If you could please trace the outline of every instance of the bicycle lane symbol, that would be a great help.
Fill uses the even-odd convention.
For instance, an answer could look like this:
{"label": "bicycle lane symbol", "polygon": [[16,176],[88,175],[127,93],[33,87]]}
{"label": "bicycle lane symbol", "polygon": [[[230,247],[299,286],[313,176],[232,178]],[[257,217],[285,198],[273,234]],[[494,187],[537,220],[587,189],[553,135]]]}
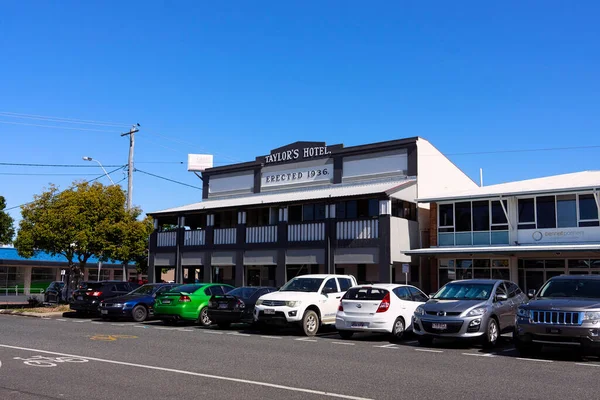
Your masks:
{"label": "bicycle lane symbol", "polygon": [[49,368],[50,367],[55,367],[61,363],[85,363],[90,360],[78,357],[65,356],[61,357],[50,357],[39,355],[36,356],[32,356],[25,358],[17,357],[12,358],[15,360],[22,360],[24,364],[29,366]]}

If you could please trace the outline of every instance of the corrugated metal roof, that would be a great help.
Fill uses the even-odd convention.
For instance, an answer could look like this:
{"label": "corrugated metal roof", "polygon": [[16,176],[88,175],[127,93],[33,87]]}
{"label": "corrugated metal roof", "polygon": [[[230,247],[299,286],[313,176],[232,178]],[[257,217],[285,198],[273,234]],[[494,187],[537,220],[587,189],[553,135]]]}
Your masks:
{"label": "corrugated metal roof", "polygon": [[509,182],[505,183],[473,188],[465,191],[442,193],[436,196],[430,196],[426,198],[419,198],[418,202],[426,202],[472,198],[482,198],[503,195],[507,196],[570,191],[585,190],[596,188],[600,188],[600,171],[584,171],[582,172],[564,174],[526,180]]}
{"label": "corrugated metal roof", "polygon": [[600,243],[594,244],[558,244],[536,245],[522,245],[500,246],[478,246],[456,247],[441,247],[427,248],[404,251],[403,253],[407,255],[430,255],[453,254],[457,254],[504,253],[542,252],[596,251],[600,251]]}
{"label": "corrugated metal roof", "polygon": [[[51,254],[44,252],[36,252],[31,258],[27,258],[19,256],[16,248],[10,247],[4,247],[0,249],[0,261],[8,260],[9,261],[42,262],[46,262],[67,263],[67,259],[61,255],[52,256]],[[97,264],[98,260],[97,258],[93,256],[88,260],[87,264],[90,265]],[[118,261],[110,261],[103,264],[105,265],[121,265],[122,263]],[[75,261],[77,264],[78,262],[76,259]],[[134,265],[132,262],[130,265]]]}
{"label": "corrugated metal roof", "polygon": [[[284,192],[270,193],[262,193],[254,195],[233,197],[231,198],[208,200],[188,205],[149,213],[151,215],[163,214],[224,208],[263,204],[270,204],[341,197],[361,195],[381,193],[394,194],[416,183],[416,180],[412,178],[405,178],[403,179],[389,180],[382,182],[366,184],[342,184],[330,185],[317,189],[288,191]],[[405,200],[414,201],[414,198]]]}

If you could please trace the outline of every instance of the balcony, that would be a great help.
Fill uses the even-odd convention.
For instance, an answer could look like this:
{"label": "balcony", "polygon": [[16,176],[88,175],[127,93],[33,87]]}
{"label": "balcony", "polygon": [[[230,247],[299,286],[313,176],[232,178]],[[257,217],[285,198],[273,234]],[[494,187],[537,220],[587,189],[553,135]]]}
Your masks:
{"label": "balcony", "polygon": [[310,223],[294,224],[288,225],[288,241],[293,242],[318,241],[323,241],[325,238],[325,225],[322,221],[317,223]]}
{"label": "balcony", "polygon": [[158,232],[157,235],[157,247],[175,247],[177,242],[177,232],[175,231],[167,231],[163,232]]}
{"label": "balcony", "polygon": [[438,233],[438,246],[467,246],[490,245],[505,245],[509,244],[509,230],[501,230],[497,231],[487,231],[465,232]]}
{"label": "balcony", "polygon": [[184,246],[200,246],[205,244],[205,239],[206,235],[205,230],[190,230],[184,232]]}
{"label": "balcony", "polygon": [[214,230],[214,245],[232,244],[236,244],[236,228],[218,228]]}
{"label": "balcony", "polygon": [[246,243],[272,243],[277,242],[277,236],[278,230],[276,225],[268,225],[270,226],[246,227]]}
{"label": "balcony", "polygon": [[379,223],[378,219],[370,219],[367,220],[340,221],[336,223],[336,238],[339,240],[349,240],[372,239],[378,239],[378,233]]}

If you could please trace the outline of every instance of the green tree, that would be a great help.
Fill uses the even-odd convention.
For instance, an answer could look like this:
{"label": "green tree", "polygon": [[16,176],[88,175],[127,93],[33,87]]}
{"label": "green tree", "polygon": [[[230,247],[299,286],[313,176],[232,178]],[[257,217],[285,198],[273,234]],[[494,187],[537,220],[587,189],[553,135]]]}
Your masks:
{"label": "green tree", "polygon": [[108,232],[109,239],[104,254],[104,262],[109,259],[122,261],[124,264],[135,263],[138,273],[147,273],[147,255],[149,237],[153,230],[153,221],[151,217],[147,216],[142,220],[138,220],[140,213],[140,209],[134,209],[129,215],[129,217],[112,226],[110,232]]}
{"label": "green tree", "polygon": [[4,197],[0,195],[0,244],[7,244],[11,243],[15,232],[14,229],[14,221],[12,217],[7,213],[3,210],[6,208],[6,202]]}

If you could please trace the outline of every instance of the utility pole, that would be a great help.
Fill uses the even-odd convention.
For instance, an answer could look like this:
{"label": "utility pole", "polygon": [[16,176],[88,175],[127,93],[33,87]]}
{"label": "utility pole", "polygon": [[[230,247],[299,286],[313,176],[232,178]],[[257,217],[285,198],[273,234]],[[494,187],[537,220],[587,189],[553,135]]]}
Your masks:
{"label": "utility pole", "polygon": [[131,127],[129,132],[123,133],[120,135],[123,136],[129,135],[130,141],[129,149],[128,166],[128,178],[127,201],[126,206],[127,210],[131,210],[132,206],[133,177],[134,167],[133,161],[134,155],[134,134],[139,131],[138,127],[141,125],[138,123]]}

